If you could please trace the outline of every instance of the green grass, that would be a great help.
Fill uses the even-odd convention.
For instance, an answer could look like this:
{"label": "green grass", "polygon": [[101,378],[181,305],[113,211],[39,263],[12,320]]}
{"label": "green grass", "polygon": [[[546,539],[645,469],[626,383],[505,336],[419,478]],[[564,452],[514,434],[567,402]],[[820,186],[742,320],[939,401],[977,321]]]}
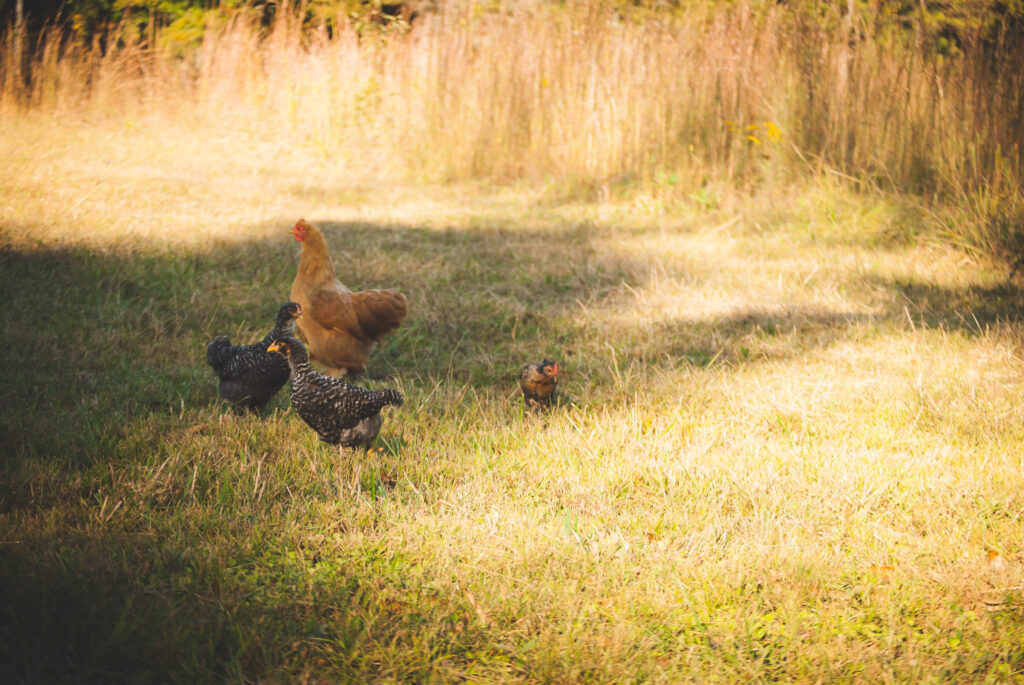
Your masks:
{"label": "green grass", "polygon": [[[368,682],[999,681],[1024,675],[1024,490],[1021,327],[1024,293],[999,273],[919,234],[911,205],[822,183],[722,197],[717,210],[697,201],[664,207],[637,191],[601,204],[555,200],[531,187],[402,186],[325,159],[311,165],[304,152],[203,132],[22,117],[0,131],[0,232],[5,342],[0,403],[0,674],[5,682]],[[367,385],[399,387],[408,401],[387,414],[377,454],[336,453],[320,443],[279,394],[265,420],[236,416],[218,401],[203,349],[216,333],[246,343],[265,334],[293,279],[299,248],[286,232],[300,215],[324,229],[339,275],[351,287],[398,287],[410,297],[410,318],[373,356]],[[515,379],[520,364],[545,357],[559,360],[565,402],[546,417],[524,415]]]}

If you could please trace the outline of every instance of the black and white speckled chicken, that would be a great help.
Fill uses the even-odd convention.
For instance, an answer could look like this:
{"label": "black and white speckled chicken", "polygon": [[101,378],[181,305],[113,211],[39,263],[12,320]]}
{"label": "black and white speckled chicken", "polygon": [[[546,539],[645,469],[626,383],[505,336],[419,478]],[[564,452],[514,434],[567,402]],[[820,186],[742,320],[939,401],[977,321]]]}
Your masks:
{"label": "black and white speckled chicken", "polygon": [[382,427],[382,418],[379,412],[360,421],[357,425],[352,428],[339,431],[338,447],[344,447],[357,448],[362,447],[365,449],[372,447]]}
{"label": "black and white speckled chicken", "polygon": [[556,362],[546,359],[539,363],[528,364],[523,367],[520,376],[520,385],[527,408],[536,410],[549,408],[555,396],[557,381],[558,366]]}
{"label": "black and white speckled chicken", "polygon": [[302,315],[301,308],[296,302],[288,302],[281,306],[274,329],[259,342],[249,345],[232,346],[228,336],[218,336],[207,345],[207,361],[219,378],[219,393],[222,398],[236,405],[257,413],[261,412],[267,403],[283,386],[290,376],[287,362],[279,355],[268,352],[268,348],[274,341],[292,334],[295,319]]}
{"label": "black and white speckled chicken", "polygon": [[381,419],[380,412],[387,405],[402,406],[404,399],[394,388],[375,391],[349,384],[344,381],[318,373],[311,368],[304,343],[293,337],[285,337],[272,344],[268,350],[278,352],[287,359],[290,368],[291,402],[297,413],[318,435],[322,441],[341,447],[370,446],[380,430]]}

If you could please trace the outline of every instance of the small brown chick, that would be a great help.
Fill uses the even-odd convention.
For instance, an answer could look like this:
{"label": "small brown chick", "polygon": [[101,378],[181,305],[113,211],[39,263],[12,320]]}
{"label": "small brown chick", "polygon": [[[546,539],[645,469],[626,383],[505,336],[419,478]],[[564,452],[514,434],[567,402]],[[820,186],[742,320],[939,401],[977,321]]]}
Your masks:
{"label": "small brown chick", "polygon": [[539,363],[529,364],[523,367],[520,376],[520,384],[523,394],[526,407],[533,410],[546,409],[550,407],[556,393],[558,366],[556,362],[546,359]]}

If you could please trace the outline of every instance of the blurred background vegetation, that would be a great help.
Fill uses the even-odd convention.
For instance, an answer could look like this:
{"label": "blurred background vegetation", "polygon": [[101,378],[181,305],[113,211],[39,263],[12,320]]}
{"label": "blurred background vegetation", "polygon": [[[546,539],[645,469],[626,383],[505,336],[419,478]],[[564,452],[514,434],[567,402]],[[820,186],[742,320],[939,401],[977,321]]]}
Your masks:
{"label": "blurred background vegetation", "polygon": [[[21,0],[25,16],[37,26],[45,22],[64,22],[81,38],[87,40],[121,22],[133,23],[143,34],[166,31],[178,33],[213,16],[221,17],[238,12],[253,13],[268,26],[279,10],[298,12],[309,25],[342,16],[355,20],[407,19],[423,11],[436,12],[444,4],[469,5],[474,11],[493,12],[540,5],[564,6],[582,3],[562,0],[412,0],[384,2],[379,0],[132,0]],[[1021,0],[841,0],[830,2],[815,0],[781,0],[777,2],[800,10],[825,14],[836,9],[859,22],[870,23],[876,27],[892,25],[911,32],[929,42],[932,49],[941,54],[957,54],[964,42],[978,40],[999,41],[1001,32],[1016,32],[1020,35],[1024,4]],[[605,0],[602,4],[624,15],[669,17],[687,12],[697,6],[733,5],[737,3],[721,0]],[[0,21],[5,27],[15,21],[17,0],[0,0]]]}
{"label": "blurred background vegetation", "polygon": [[16,0],[0,0],[4,40],[0,66],[0,109],[7,112],[85,112],[138,118],[188,117],[202,126],[225,126],[305,147],[322,156],[342,156],[412,180],[526,182],[569,195],[604,198],[641,189],[664,207],[680,202],[715,208],[729,195],[825,174],[867,190],[897,194],[926,207],[928,234],[948,238],[969,252],[1014,264],[1024,250],[1024,201],[1021,189],[1024,131],[1024,3],[1020,0],[848,0],[836,3],[807,0],[619,0],[598,1],[352,0],[45,0],[26,4],[24,24],[17,26]]}

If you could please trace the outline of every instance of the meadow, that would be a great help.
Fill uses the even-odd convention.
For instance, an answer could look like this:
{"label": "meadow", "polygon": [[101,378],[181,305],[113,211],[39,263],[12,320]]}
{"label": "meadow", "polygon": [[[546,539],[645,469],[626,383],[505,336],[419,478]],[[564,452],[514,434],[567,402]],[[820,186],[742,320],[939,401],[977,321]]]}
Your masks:
{"label": "meadow", "polygon": [[[758,112],[755,120],[779,126],[777,151],[765,158],[722,122],[705,127],[728,144],[699,164],[627,158],[636,145],[605,146],[596,130],[566,138],[560,151],[540,137],[497,143],[463,120],[418,136],[379,117],[403,91],[360,102],[366,118],[330,119],[301,82],[286,92],[252,70],[249,92],[199,66],[199,81],[158,70],[122,73],[121,81],[53,76],[34,96],[8,92],[0,130],[0,266],[5,334],[0,419],[0,674],[5,682],[999,682],[1024,677],[1024,330],[1024,291],[985,242],[950,232],[949,216],[977,229],[985,218],[958,200],[1002,196],[1013,174],[965,188],[945,187],[946,204],[932,204],[790,146],[796,124]],[[336,451],[319,442],[279,393],[264,419],[235,415],[218,400],[204,345],[218,333],[246,343],[265,335],[294,278],[300,248],[287,232],[300,216],[324,230],[339,277],[352,288],[397,287],[410,298],[410,318],[376,351],[361,385],[401,389],[406,405],[388,411],[376,452]],[[546,416],[524,413],[516,379],[522,363],[557,358],[563,402]],[[313,48],[265,53],[309,59],[335,70],[339,56]],[[575,116],[558,106],[528,110],[540,116]],[[894,180],[902,173],[895,156],[883,166]],[[377,51],[370,67],[395,74]]]}

